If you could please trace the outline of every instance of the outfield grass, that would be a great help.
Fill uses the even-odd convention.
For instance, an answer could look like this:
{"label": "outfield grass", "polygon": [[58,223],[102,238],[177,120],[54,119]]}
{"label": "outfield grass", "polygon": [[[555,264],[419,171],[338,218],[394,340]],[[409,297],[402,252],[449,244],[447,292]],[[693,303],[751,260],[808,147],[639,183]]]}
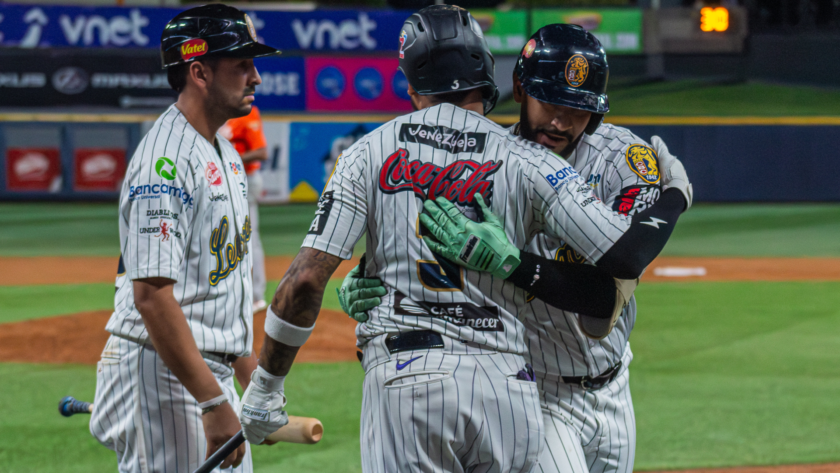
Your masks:
{"label": "outfield grass", "polygon": [[[663,254],[673,256],[840,256],[840,204],[728,204],[724,205],[698,204],[682,217]],[[115,256],[119,254],[119,242],[115,204],[5,204],[0,204],[0,256],[89,255]],[[313,205],[262,206],[260,210],[261,232],[266,255],[293,255],[297,252],[317,207]]]}
{"label": "outfield grass", "polygon": [[[638,426],[637,470],[836,461],[840,460],[840,407],[835,398],[840,386],[840,366],[834,361],[840,348],[840,283],[731,282],[727,283],[669,283],[641,285],[637,292],[641,312],[631,340],[636,357],[631,366],[631,384]],[[68,393],[82,399],[92,399],[95,383],[95,367],[0,364],[0,405],[15,406],[0,416],[0,463],[4,472],[112,472],[116,461],[113,455],[89,436],[85,417],[63,418],[56,413],[56,401]],[[287,383],[290,413],[319,417],[325,424],[325,439],[317,446],[284,445],[254,449],[256,471],[360,472],[358,436],[362,372],[358,363],[296,364]]]}
{"label": "outfield grass", "polygon": [[[663,81],[627,86],[617,84],[609,89],[610,112],[606,117],[615,116],[826,116],[840,116],[840,89],[770,84],[758,82],[722,83],[697,80]],[[519,115],[519,105],[510,99],[496,106],[493,114],[510,114]]]}

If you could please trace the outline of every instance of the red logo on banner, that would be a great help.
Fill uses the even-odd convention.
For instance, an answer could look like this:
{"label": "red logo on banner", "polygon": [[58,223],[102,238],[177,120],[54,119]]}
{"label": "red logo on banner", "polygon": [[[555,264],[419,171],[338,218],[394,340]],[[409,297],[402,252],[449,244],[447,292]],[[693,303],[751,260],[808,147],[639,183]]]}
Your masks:
{"label": "red logo on banner", "polygon": [[7,191],[44,191],[57,192],[61,186],[61,171],[59,150],[55,148],[8,148],[6,158]]}
{"label": "red logo on banner", "polygon": [[125,172],[126,161],[125,156],[125,151],[121,149],[91,148],[80,148],[75,150],[74,157],[74,179],[73,186],[75,190],[92,191],[113,191],[118,190]]}
{"label": "red logo on banner", "polygon": [[207,164],[205,171],[205,176],[211,186],[220,186],[222,183],[222,175],[215,163],[211,162]]}

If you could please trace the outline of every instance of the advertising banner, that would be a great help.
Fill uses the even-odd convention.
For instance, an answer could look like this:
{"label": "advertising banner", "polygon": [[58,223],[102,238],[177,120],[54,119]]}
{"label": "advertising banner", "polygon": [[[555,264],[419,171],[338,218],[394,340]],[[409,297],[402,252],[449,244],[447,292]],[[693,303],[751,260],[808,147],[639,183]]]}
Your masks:
{"label": "advertising banner", "polygon": [[333,170],[337,157],[360,138],[381,125],[380,123],[301,123],[296,122],[290,124],[289,180],[290,202],[314,202],[318,199],[327,179]]}
{"label": "advertising banner", "polygon": [[73,190],[78,191],[98,191],[111,192],[118,191],[125,173],[126,163],[125,149],[97,148],[77,148],[74,153],[74,167]]}
{"label": "advertising banner", "polygon": [[[157,8],[89,7],[1,4],[0,9],[0,46],[29,48],[42,47],[128,48],[158,48],[164,25],[184,9]],[[326,51],[380,51],[397,49],[399,32],[404,21],[413,12],[401,11],[316,10],[307,12],[267,11],[249,11],[248,12],[259,35],[266,43],[283,50]]]}
{"label": "advertising banner", "polygon": [[33,147],[29,148],[7,148],[6,153],[6,191],[26,191],[57,192],[61,190],[62,179],[59,148],[44,148]]}
{"label": "advertising banner", "polygon": [[604,8],[602,9],[537,9],[532,12],[532,27],[534,31],[545,25],[555,23],[569,23],[579,25],[595,35],[602,44],[606,52],[612,54],[641,54],[643,45],[642,36],[642,9],[610,9]]}
{"label": "advertising banner", "polygon": [[288,58],[278,57],[255,59],[255,65],[261,77],[262,83],[256,87],[255,104],[263,110],[305,110],[305,104],[304,59],[299,57]]}
{"label": "advertising banner", "polygon": [[310,111],[333,112],[408,112],[412,110],[407,90],[407,82],[404,75],[397,68],[399,59],[371,58],[347,58],[309,57],[305,59],[306,83],[306,109]]}
{"label": "advertising banner", "polygon": [[263,130],[267,141],[268,159],[263,162],[259,172],[262,176],[263,190],[258,200],[263,203],[277,203],[288,202],[289,198],[289,130],[290,124],[286,122],[263,121]]}
{"label": "advertising banner", "polygon": [[517,10],[504,12],[493,10],[478,9],[470,11],[474,18],[479,22],[488,46],[494,54],[511,54],[518,55],[529,37],[527,33],[527,13],[523,10]]}
{"label": "advertising banner", "polygon": [[176,94],[168,84],[166,72],[160,69],[158,53],[150,51],[120,51],[92,53],[88,51],[61,52],[56,50],[12,51],[3,51],[0,63],[0,106],[25,107],[76,105],[84,105],[122,107],[143,106],[162,108],[174,102]]}

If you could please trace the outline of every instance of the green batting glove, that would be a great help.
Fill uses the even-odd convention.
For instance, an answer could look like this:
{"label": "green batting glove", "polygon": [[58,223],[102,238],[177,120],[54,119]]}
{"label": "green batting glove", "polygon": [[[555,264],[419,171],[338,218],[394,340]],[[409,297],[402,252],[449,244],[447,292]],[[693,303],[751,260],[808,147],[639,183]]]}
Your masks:
{"label": "green batting glove", "polygon": [[486,205],[481,195],[477,193],[474,197],[480,206],[484,219],[482,223],[474,222],[465,216],[452,203],[441,197],[435,201],[427,200],[424,203],[425,212],[420,215],[421,222],[437,240],[425,239],[425,243],[431,250],[460,265],[469,269],[491,273],[495,276],[505,279],[520,265],[519,249],[510,243],[499,220]]}
{"label": "green batting glove", "polygon": [[342,310],[346,313],[353,319],[360,323],[368,321],[368,317],[365,311],[381,305],[381,298],[387,294],[387,290],[378,278],[362,278],[360,268],[357,264],[348,274],[345,278],[340,288],[337,289],[338,297]]}

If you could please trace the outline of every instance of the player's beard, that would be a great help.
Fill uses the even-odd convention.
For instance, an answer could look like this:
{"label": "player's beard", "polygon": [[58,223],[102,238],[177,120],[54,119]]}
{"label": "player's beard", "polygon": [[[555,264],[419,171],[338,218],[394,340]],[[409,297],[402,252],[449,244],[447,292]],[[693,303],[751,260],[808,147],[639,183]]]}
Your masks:
{"label": "player's beard", "polygon": [[254,88],[247,88],[241,92],[237,93],[232,92],[228,89],[221,87],[214,81],[210,85],[209,96],[215,98],[213,105],[214,112],[226,120],[242,117],[250,114],[253,103],[244,103],[244,97],[255,94]]}
{"label": "player's beard", "polygon": [[532,128],[528,122],[526,112],[524,106],[520,116],[519,131],[519,135],[528,140],[537,143],[539,138],[539,133],[546,133],[554,137],[562,137],[566,139],[567,143],[561,150],[552,149],[552,151],[564,158],[568,158],[575,149],[583,134],[583,133],[576,137],[572,133],[559,131],[555,129],[543,127]]}

